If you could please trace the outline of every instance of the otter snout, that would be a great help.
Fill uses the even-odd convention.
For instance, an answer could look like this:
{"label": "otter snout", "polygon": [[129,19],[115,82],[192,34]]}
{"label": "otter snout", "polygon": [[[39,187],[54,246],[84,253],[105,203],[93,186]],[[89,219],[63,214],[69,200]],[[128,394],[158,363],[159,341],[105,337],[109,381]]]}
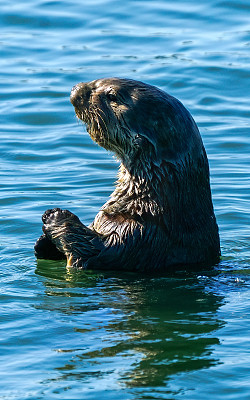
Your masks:
{"label": "otter snout", "polygon": [[89,99],[91,93],[91,89],[88,84],[89,83],[80,82],[82,83],[79,83],[72,88],[70,96],[70,100],[72,104],[75,108],[79,107],[79,106],[87,103]]}

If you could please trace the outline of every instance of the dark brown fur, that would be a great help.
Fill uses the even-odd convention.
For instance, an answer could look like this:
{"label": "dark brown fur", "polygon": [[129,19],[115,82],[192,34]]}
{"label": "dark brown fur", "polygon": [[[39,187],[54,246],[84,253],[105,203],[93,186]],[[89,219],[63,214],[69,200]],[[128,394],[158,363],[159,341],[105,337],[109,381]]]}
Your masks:
{"label": "dark brown fur", "polygon": [[87,268],[137,270],[143,271],[164,270],[177,266],[211,266],[219,261],[220,253],[219,235],[212,203],[209,179],[209,169],[206,154],[199,131],[190,114],[178,100],[153,86],[127,79],[112,78],[77,84],[71,91],[71,101],[75,109],[77,117],[85,123],[91,138],[101,146],[115,153],[121,163],[117,185],[109,200],[104,205],[89,228],[83,225],[78,218],[68,211],[59,209],[49,210],[43,215],[44,235],[36,243],[36,254],[39,259],[45,257],[41,247],[46,248],[46,243],[50,243],[50,250],[45,258],[58,258],[66,256],[68,265]]}

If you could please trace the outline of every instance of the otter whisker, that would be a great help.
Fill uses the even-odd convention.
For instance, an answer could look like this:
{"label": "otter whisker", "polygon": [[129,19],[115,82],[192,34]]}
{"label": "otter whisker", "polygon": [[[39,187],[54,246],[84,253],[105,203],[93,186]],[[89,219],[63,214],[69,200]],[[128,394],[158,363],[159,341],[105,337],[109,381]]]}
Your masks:
{"label": "otter whisker", "polygon": [[[103,135],[103,139],[105,139],[109,140],[109,136],[108,132],[109,133],[106,123],[104,119],[101,115],[102,110],[99,108],[95,108],[94,111],[96,115],[97,116],[99,117],[103,124],[106,131],[106,135],[105,136]],[[103,131],[103,130],[101,126],[100,127],[102,131],[103,134]]]}

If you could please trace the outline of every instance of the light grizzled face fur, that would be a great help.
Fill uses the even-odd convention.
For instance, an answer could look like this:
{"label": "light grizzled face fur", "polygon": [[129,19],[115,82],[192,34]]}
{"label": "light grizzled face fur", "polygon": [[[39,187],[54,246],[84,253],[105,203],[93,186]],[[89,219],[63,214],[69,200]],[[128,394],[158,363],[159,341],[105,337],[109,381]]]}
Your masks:
{"label": "light grizzled face fur", "polygon": [[99,80],[88,83],[80,83],[72,89],[71,97],[71,101],[75,108],[77,117],[86,123],[88,132],[93,140],[106,149],[115,152],[118,157],[123,160],[135,150],[135,145],[136,135],[126,121],[126,116],[136,100],[133,94],[121,89],[119,83],[119,79],[106,80]]}

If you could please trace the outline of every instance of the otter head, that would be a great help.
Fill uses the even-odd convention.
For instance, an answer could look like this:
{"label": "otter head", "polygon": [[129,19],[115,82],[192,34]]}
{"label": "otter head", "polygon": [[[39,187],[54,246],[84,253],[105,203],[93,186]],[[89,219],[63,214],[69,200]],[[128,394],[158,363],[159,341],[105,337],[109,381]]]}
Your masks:
{"label": "otter head", "polygon": [[162,162],[175,164],[190,156],[193,160],[200,156],[203,146],[197,127],[190,114],[180,102],[166,93],[155,87],[141,82],[128,79],[109,78],[96,80],[88,83],[80,83],[73,87],[70,99],[75,109],[77,117],[86,123],[88,132],[93,140],[106,149],[114,152],[122,162],[125,167],[133,173],[133,169],[140,170],[154,166],[161,166]]}

